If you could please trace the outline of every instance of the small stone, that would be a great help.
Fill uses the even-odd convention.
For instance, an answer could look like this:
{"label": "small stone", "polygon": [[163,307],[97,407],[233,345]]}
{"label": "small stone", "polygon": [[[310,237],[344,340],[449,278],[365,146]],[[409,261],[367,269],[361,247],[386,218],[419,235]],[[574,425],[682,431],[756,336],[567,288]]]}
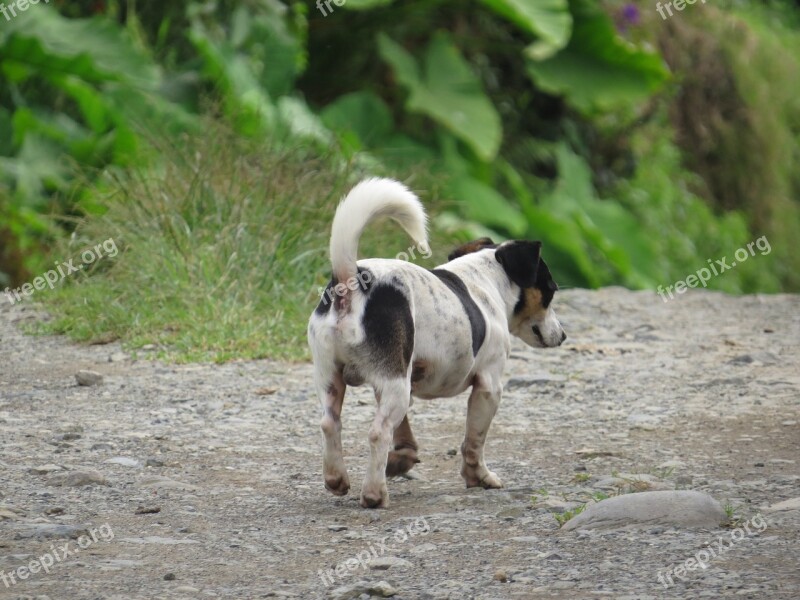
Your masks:
{"label": "small stone", "polygon": [[328,528],[331,531],[338,532],[342,531],[346,531],[349,527],[345,525],[329,525]]}
{"label": "small stone", "polygon": [[121,465],[122,466],[131,467],[135,468],[140,466],[140,463],[134,459],[126,457],[116,457],[105,460],[104,463]]}
{"label": "small stone", "polygon": [[524,515],[525,509],[518,507],[511,507],[503,510],[497,513],[496,517],[505,520],[512,520],[516,518],[520,517]]}
{"label": "small stone", "polygon": [[74,375],[79,386],[95,386],[103,383],[103,378],[101,374],[94,371],[86,370],[81,370]]}
{"label": "small stone", "polygon": [[176,576],[175,574],[170,572],[171,573],[166,573],[163,578],[166,581],[172,581],[176,580]]}
{"label": "small stone", "polygon": [[389,556],[378,557],[369,561],[369,568],[375,570],[387,570],[391,568],[410,568],[413,564],[407,560],[401,558]]}
{"label": "small stone", "polygon": [[161,507],[157,506],[138,506],[135,511],[135,514],[139,515],[142,514],[155,514],[161,512]]}
{"label": "small stone", "polygon": [[793,510],[800,510],[800,497],[797,497],[790,499],[779,502],[770,506],[766,510],[769,512],[777,512]]}
{"label": "small stone", "polygon": [[190,594],[199,592],[199,589],[191,586],[178,586],[173,589],[177,593],[183,593]]}
{"label": "small stone", "polygon": [[359,598],[364,594],[368,596],[387,597],[393,597],[397,592],[388,582],[384,581],[374,582],[360,581],[352,584],[334,589],[331,593],[332,600],[351,600]]}
{"label": "small stone", "polygon": [[419,555],[427,553],[436,551],[437,547],[435,544],[428,542],[422,544],[418,544],[410,548],[410,553],[414,555]]}
{"label": "small stone", "polygon": [[501,569],[502,570],[497,570],[494,574],[493,579],[502,583],[506,583],[508,581],[508,577],[505,571]]}
{"label": "small stone", "polygon": [[15,520],[19,519],[20,515],[13,511],[9,509],[4,507],[0,507],[0,521],[5,520]]}
{"label": "small stone", "polygon": [[64,467],[58,465],[52,464],[47,464],[40,466],[36,467],[32,467],[29,471],[30,473],[38,475],[43,475],[55,472],[63,471]]}
{"label": "small stone", "polygon": [[727,520],[726,513],[717,501],[707,494],[696,491],[653,491],[629,494],[610,498],[589,506],[581,513],[570,520],[562,527],[562,531],[568,531],[584,529],[613,529],[631,527],[675,526],[687,528],[716,528]]}
{"label": "small stone", "polygon": [[43,524],[29,524],[22,526],[17,532],[16,539],[76,539],[88,533],[85,527],[70,525],[45,523]]}
{"label": "small stone", "polygon": [[104,476],[98,472],[94,471],[76,471],[72,472],[56,474],[47,480],[47,485],[59,487],[78,487],[96,484],[97,485],[108,485]]}
{"label": "small stone", "polygon": [[159,459],[155,458],[148,458],[145,463],[145,467],[151,467],[155,468],[160,467],[164,467],[165,463]]}
{"label": "small stone", "polygon": [[112,450],[116,447],[113,444],[105,442],[99,442],[93,444],[90,449],[94,451],[101,450]]}
{"label": "small stone", "polygon": [[63,507],[57,506],[56,507],[52,507],[48,508],[44,511],[44,514],[48,516],[56,516],[61,515],[65,513],[65,509]]}
{"label": "small stone", "polygon": [[128,355],[123,352],[116,352],[111,354],[108,358],[108,362],[122,362],[128,360]]}
{"label": "small stone", "polygon": [[456,456],[457,454],[457,450],[455,449],[450,449],[447,451],[447,455],[450,456]]}

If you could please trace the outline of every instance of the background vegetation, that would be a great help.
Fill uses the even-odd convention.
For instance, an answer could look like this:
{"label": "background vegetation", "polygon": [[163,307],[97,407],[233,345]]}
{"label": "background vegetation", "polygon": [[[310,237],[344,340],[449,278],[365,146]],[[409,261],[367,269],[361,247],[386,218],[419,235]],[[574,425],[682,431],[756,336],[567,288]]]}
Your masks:
{"label": "background vegetation", "polygon": [[[36,293],[55,316],[47,328],[95,343],[121,338],[134,348],[154,342],[165,356],[188,360],[262,356],[305,357],[304,323],[327,273],[327,233],[336,201],[358,178],[371,173],[401,178],[421,193],[432,213],[437,255],[424,265],[437,265],[455,240],[481,236],[543,239],[546,256],[562,287],[617,285],[646,289],[674,282],[765,234],[773,249],[709,281],[709,287],[733,293],[800,291],[800,256],[791,245],[800,235],[800,11],[796,3],[747,0],[689,5],[663,20],[652,3],[587,0],[346,0],[343,6],[273,0],[137,3],[132,0],[91,0],[32,5],[0,24],[0,288],[15,287],[110,236],[122,250],[54,290]],[[364,253],[391,256],[409,244],[389,226],[365,239]]]}

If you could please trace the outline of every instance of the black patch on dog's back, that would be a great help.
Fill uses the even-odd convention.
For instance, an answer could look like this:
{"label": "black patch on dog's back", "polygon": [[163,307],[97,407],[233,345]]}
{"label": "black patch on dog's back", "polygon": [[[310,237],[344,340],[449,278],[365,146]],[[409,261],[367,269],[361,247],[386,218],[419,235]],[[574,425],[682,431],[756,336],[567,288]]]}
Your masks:
{"label": "black patch on dog's back", "polygon": [[364,311],[363,320],[367,350],[370,354],[370,359],[376,363],[376,367],[388,375],[405,376],[412,356],[414,340],[414,324],[409,303],[403,292],[395,286],[382,283],[377,283],[371,287]]}
{"label": "black patch on dog's back", "polygon": [[461,303],[468,317],[471,327],[473,356],[475,356],[482,345],[486,334],[486,322],[484,317],[462,280],[455,274],[449,271],[442,269],[435,269],[430,272],[438,277],[457,297]]}
{"label": "black patch on dog's back", "polygon": [[[331,279],[326,287],[320,300],[315,310],[315,314],[322,315],[327,314],[336,297],[335,286],[339,283],[335,277],[331,277]],[[360,288],[364,293],[368,293],[371,287],[374,278],[371,271],[365,268],[357,267],[358,276],[357,280]]]}

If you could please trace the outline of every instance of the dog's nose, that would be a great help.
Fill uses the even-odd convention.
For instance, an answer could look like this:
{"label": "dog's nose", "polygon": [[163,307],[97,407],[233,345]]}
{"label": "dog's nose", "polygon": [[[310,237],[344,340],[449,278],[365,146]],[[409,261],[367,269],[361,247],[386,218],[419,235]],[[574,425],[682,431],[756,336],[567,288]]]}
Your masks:
{"label": "dog's nose", "polygon": [[562,345],[563,343],[567,338],[566,332],[562,331],[561,341]]}

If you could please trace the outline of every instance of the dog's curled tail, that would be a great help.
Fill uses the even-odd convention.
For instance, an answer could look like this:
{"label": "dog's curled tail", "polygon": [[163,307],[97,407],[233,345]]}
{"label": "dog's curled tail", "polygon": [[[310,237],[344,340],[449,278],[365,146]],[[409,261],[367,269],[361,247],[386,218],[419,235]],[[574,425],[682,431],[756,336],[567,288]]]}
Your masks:
{"label": "dog's curled tail", "polygon": [[373,178],[364,180],[355,186],[339,204],[333,222],[330,243],[330,252],[333,274],[339,282],[344,282],[357,275],[357,264],[358,242],[366,226],[376,219],[387,217],[398,223],[408,234],[417,246],[424,251],[428,249],[427,232],[427,218],[423,207],[416,195],[401,183],[390,179]]}

